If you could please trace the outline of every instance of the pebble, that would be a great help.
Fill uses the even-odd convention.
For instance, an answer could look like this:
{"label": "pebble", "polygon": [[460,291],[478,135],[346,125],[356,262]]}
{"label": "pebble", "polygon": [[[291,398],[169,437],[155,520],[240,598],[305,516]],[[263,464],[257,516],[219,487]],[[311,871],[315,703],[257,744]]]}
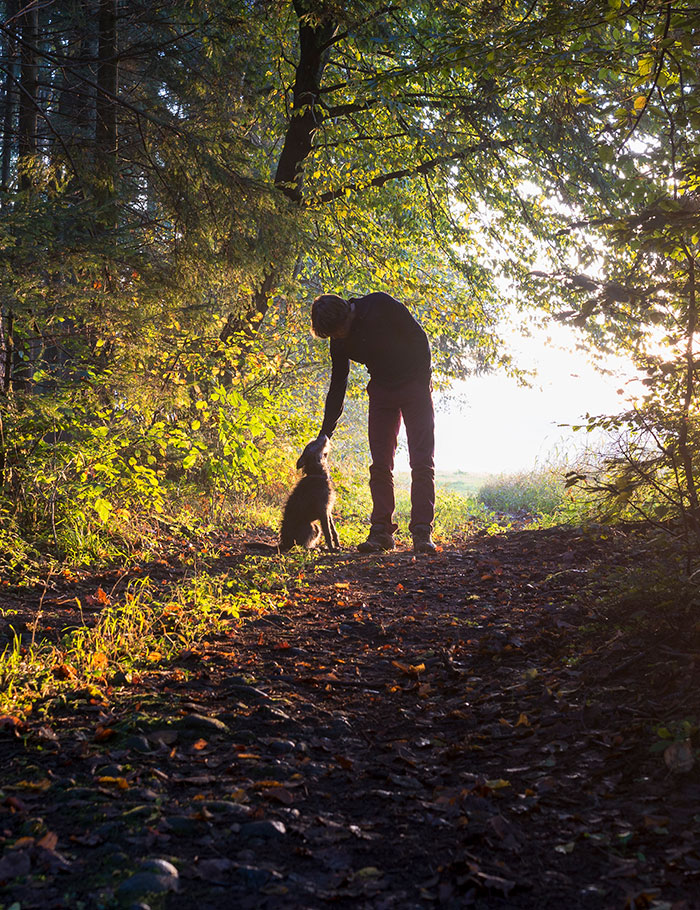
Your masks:
{"label": "pebble", "polygon": [[260,820],[242,824],[240,832],[240,837],[244,839],[251,839],[256,838],[264,840],[276,839],[282,837],[286,834],[286,827],[281,821],[275,820]]}
{"label": "pebble", "polygon": [[296,746],[294,742],[290,740],[273,740],[269,743],[269,747],[272,752],[276,754],[284,754],[292,752],[295,750]]}
{"label": "pebble", "polygon": [[178,887],[178,877],[167,875],[160,875],[154,872],[142,871],[134,874],[120,884],[116,892],[121,897],[151,894],[163,894],[172,891],[176,891]]}
{"label": "pebble", "polygon": [[150,894],[162,894],[179,889],[179,874],[177,869],[171,862],[158,858],[149,858],[140,863],[140,869],[120,884],[117,890],[117,894],[123,897],[132,896],[138,896]]}
{"label": "pebble", "polygon": [[145,818],[151,818],[158,812],[151,806],[139,805],[128,809],[122,814],[122,818],[127,821]]}
{"label": "pebble", "polygon": [[188,836],[192,835],[194,831],[199,824],[198,820],[192,818],[187,816],[178,815],[164,817],[164,821],[170,831],[177,836]]}
{"label": "pebble", "polygon": [[245,888],[257,890],[265,886],[273,879],[278,880],[282,878],[280,873],[270,870],[254,866],[242,865],[236,868],[235,873],[236,877]]}
{"label": "pebble", "polygon": [[280,709],[267,705],[261,705],[257,710],[257,715],[266,718],[283,721],[290,721],[290,716]]}
{"label": "pebble", "polygon": [[[206,809],[212,813],[225,815],[236,821],[244,821],[249,818],[253,811],[249,806],[234,801],[222,800],[213,800],[211,801],[205,801],[203,804]],[[198,802],[197,807],[201,806],[202,802]]]}
{"label": "pebble", "polygon": [[97,770],[96,775],[100,777],[106,776],[115,778],[121,776],[123,771],[123,765],[114,763],[102,767]]}
{"label": "pebble", "polygon": [[218,734],[225,734],[229,733],[229,728],[225,723],[215,718],[197,714],[189,714],[176,721],[176,726],[181,729],[201,733]]}
{"label": "pebble", "polygon": [[264,702],[270,701],[270,696],[261,690],[251,685],[236,682],[226,686],[225,694],[228,696],[233,696],[243,701]]}
{"label": "pebble", "polygon": [[146,737],[142,735],[131,735],[125,739],[123,746],[129,750],[141,753],[149,753],[152,749],[151,745]]}
{"label": "pebble", "polygon": [[179,876],[178,870],[173,864],[166,860],[159,858],[150,858],[145,860],[140,864],[140,868],[157,874],[171,876],[177,879]]}

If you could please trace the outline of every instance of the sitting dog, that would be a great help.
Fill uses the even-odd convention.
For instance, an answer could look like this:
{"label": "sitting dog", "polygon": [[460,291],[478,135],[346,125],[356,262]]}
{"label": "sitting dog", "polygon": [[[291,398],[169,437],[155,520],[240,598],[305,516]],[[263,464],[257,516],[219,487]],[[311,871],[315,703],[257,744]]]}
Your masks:
{"label": "sitting dog", "polygon": [[327,437],[323,436],[307,445],[298,460],[297,469],[302,469],[303,475],[288,499],[284,510],[280,533],[280,551],[286,551],[296,544],[310,550],[319,544],[322,532],[327,546],[330,551],[338,550],[340,546],[332,515],[335,493],[328,469],[327,457],[330,449],[330,442]]}
{"label": "sitting dog", "polygon": [[328,469],[327,457],[330,449],[330,441],[325,435],[307,445],[298,460],[296,468],[302,470],[303,475],[289,497],[285,506],[281,525],[279,547],[258,543],[247,544],[249,548],[286,552],[296,545],[309,549],[316,547],[323,536],[329,551],[341,549],[332,515],[335,493]]}

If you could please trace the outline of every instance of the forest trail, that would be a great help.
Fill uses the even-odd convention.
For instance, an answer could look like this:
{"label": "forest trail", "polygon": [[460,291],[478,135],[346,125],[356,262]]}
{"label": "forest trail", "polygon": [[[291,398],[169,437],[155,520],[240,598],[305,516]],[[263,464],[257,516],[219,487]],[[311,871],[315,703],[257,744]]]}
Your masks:
{"label": "forest trail", "polygon": [[475,537],[428,557],[404,551],[378,556],[317,554],[278,611],[248,617],[171,665],[114,685],[109,707],[89,698],[74,703],[50,725],[5,723],[0,739],[2,774],[0,904],[4,909],[123,907],[212,910],[259,908],[592,908],[684,910],[700,907],[700,778],[697,765],[685,772],[683,746],[654,752],[653,725],[673,713],[697,714],[698,663],[692,651],[612,627],[589,587],[610,550],[609,541],[572,530],[554,529]]}

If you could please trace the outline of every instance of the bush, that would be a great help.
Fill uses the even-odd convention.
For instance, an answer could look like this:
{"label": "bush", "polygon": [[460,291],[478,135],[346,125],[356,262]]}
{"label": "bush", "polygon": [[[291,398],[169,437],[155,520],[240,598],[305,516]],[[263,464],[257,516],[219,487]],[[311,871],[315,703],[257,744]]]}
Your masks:
{"label": "bush", "polygon": [[521,513],[536,515],[553,515],[558,514],[570,508],[572,503],[571,495],[565,488],[563,470],[547,469],[510,475],[500,475],[484,484],[478,492],[478,501],[491,510],[510,514]]}

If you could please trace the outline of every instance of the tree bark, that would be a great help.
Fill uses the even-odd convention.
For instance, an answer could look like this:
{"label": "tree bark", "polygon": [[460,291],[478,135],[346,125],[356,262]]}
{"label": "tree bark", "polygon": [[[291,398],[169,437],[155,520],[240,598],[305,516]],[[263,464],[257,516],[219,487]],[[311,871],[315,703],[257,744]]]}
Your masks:
{"label": "tree bark", "polygon": [[99,0],[99,36],[97,81],[95,141],[96,171],[98,183],[98,201],[105,204],[114,197],[116,191],[117,169],[117,147],[118,143],[117,124],[118,65],[117,60],[117,0]]}
{"label": "tree bark", "polygon": [[[22,42],[20,74],[18,137],[18,153],[20,162],[35,155],[37,150],[38,103],[37,98],[38,76],[37,47],[39,35],[38,0],[32,0],[22,12],[19,18]],[[19,186],[21,190],[29,188],[31,181],[30,176],[20,168],[19,177]]]}
{"label": "tree bark", "polygon": [[291,115],[275,177],[275,185],[293,201],[299,203],[301,199],[303,163],[310,154],[313,144],[313,139],[322,119],[322,108],[318,105],[323,74],[328,58],[328,45],[336,30],[336,23],[329,17],[322,18],[318,25],[310,25],[308,4],[302,0],[295,0],[294,7],[299,19],[299,41],[300,53],[295,75]]}
{"label": "tree bark", "polygon": [[5,195],[9,189],[12,154],[15,136],[13,128],[13,123],[15,107],[15,82],[17,51],[17,45],[14,27],[14,18],[17,12],[17,0],[7,0],[6,10],[8,20],[11,24],[5,34],[5,47],[6,68],[3,97],[2,132],[2,146],[0,168],[0,209],[5,205]]}
{"label": "tree bark", "polygon": [[688,511],[689,524],[696,538],[696,542],[700,542],[700,499],[697,486],[693,456],[689,436],[690,415],[695,396],[695,358],[694,345],[697,328],[698,315],[697,310],[695,262],[692,252],[686,247],[685,252],[688,265],[688,311],[686,331],[686,362],[685,385],[682,406],[681,424],[678,436],[678,444],[684,471],[689,506]]}

